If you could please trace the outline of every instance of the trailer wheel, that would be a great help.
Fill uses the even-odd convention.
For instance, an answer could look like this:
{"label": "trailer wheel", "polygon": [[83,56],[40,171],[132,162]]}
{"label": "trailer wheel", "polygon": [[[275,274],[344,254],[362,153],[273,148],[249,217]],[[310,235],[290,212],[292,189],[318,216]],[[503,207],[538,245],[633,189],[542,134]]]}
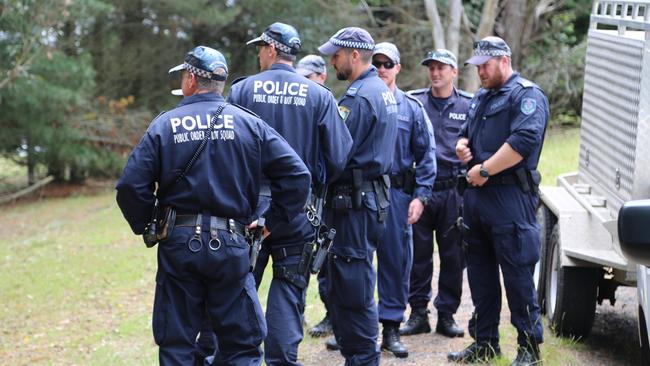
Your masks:
{"label": "trailer wheel", "polygon": [[640,305],[638,308],[638,320],[639,340],[641,361],[640,365],[650,365],[650,345],[648,337],[648,332],[644,314],[643,310]]}
{"label": "trailer wheel", "polygon": [[545,288],[546,271],[548,259],[548,252],[549,242],[554,226],[557,221],[557,219],[549,209],[541,202],[536,212],[536,217],[540,227],[540,258],[535,267],[534,274],[534,279],[538,301],[542,314],[546,314],[546,299]]}
{"label": "trailer wheel", "polygon": [[561,245],[558,224],[554,224],[549,241],[548,264],[546,271],[546,309],[551,328],[555,334],[575,338],[585,338],[589,333],[594,322],[597,295],[598,277],[602,270],[598,268],[574,267],[563,267],[560,263]]}

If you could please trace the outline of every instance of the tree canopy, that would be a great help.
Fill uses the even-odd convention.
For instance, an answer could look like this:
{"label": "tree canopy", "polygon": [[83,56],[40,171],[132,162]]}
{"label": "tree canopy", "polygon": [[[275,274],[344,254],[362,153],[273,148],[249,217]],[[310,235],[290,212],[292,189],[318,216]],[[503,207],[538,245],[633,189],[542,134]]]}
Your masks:
{"label": "tree canopy", "polygon": [[[40,164],[59,179],[82,179],[90,175],[114,175],[120,170],[124,157],[156,114],[175,105],[179,100],[169,92],[178,87],[178,79],[168,76],[166,70],[182,61],[184,54],[196,45],[206,45],[222,51],[228,60],[230,71],[229,80],[258,71],[255,49],[244,44],[276,20],[294,25],[300,31],[303,54],[317,53],[316,48],[338,29],[352,25],[368,28],[376,42],[391,41],[401,49],[403,67],[397,82],[405,90],[428,86],[428,81],[420,60],[427,51],[442,46],[458,54],[460,63],[470,55],[472,41],[494,33],[506,39],[513,49],[513,65],[527,77],[541,85],[549,95],[555,120],[576,120],[579,115],[586,36],[591,0],[402,0],[323,0],[311,1],[287,0],[4,0],[0,8],[0,126],[4,127],[0,140],[0,153],[29,167],[32,181],[35,167]],[[458,85],[472,92],[478,87],[473,67],[463,69]],[[347,86],[329,77],[328,84],[338,96]]]}

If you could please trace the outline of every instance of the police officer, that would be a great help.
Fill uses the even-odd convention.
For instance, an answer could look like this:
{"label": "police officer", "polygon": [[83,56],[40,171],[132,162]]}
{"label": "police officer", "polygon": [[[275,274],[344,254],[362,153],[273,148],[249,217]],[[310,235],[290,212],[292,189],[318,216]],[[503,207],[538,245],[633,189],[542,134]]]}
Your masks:
{"label": "police officer", "polygon": [[[233,83],[229,100],[252,110],[283,136],[303,160],[312,174],[312,185],[314,194],[321,187],[339,176],[345,166],[352,144],[350,133],[339,115],[335,98],[328,89],[297,74],[292,65],[301,46],[299,35],[295,28],[283,23],[273,23],[258,37],[248,42],[257,46],[261,72]],[[266,311],[269,333],[265,341],[265,360],[268,365],[297,365],[298,346],[303,337],[302,321],[305,304],[306,289],[309,279],[309,260],[312,248],[309,244],[313,242],[315,232],[305,213],[301,213],[287,225],[279,227],[265,241],[265,247],[269,249],[273,262],[273,279],[270,286]],[[264,264],[254,268],[260,279],[264,270]]]}
{"label": "police officer", "polygon": [[377,70],[370,64],[375,42],[366,30],[355,27],[342,28],[318,49],[321,53],[329,56],[339,80],[348,80],[350,84],[345,94],[339,101],[339,112],[350,130],[353,140],[353,145],[349,161],[341,177],[330,185],[325,213],[325,221],[338,230],[329,254],[327,274],[329,307],[335,336],[348,365],[378,365],[380,356],[377,343],[378,329],[378,319],[377,308],[374,301],[375,273],[373,266],[373,255],[384,229],[389,203],[388,197],[390,181],[388,176],[393,159],[397,130],[396,122],[397,108],[395,97],[382,80],[378,78]]}
{"label": "police officer", "polygon": [[309,54],[299,60],[296,66],[296,72],[301,75],[319,84],[324,85],[327,78],[327,70],[325,61],[322,57],[317,55]]}
{"label": "police officer", "polygon": [[[296,72],[319,84],[324,85],[327,78],[327,73],[326,62],[321,56],[310,54],[299,60],[296,66]],[[322,337],[332,334],[332,327],[329,315],[328,304],[327,299],[326,266],[323,266],[317,276],[320,300],[323,302],[326,312],[324,318],[318,323],[308,330],[308,334],[313,337]]]}
{"label": "police officer", "polygon": [[398,131],[394,158],[391,170],[391,202],[386,223],[386,231],[379,242],[377,250],[377,262],[379,305],[379,320],[383,327],[381,349],[391,351],[396,357],[408,357],[408,350],[400,341],[399,326],[403,319],[407,304],[412,257],[411,224],[417,222],[431,194],[431,190],[436,173],[435,146],[432,128],[421,103],[413,97],[405,93],[396,86],[396,77],[401,68],[399,50],[393,43],[383,42],[376,45],[373,54],[373,65],[377,68],[379,76],[394,94],[398,109],[397,121]]}
{"label": "police officer", "polygon": [[[152,122],[144,136],[131,154],[117,185],[117,202],[134,233],[141,235],[150,219],[156,196],[159,203],[158,215],[159,231],[168,233],[158,246],[158,267],[152,324],[154,338],[159,347],[160,365],[190,365],[194,363],[194,343],[207,307],[215,333],[219,339],[219,352],[214,363],[218,365],[259,365],[262,361],[261,343],[266,335],[266,324],[249,269],[249,252],[244,232],[257,204],[260,178],[264,173],[272,181],[271,190],[274,203],[266,215],[266,234],[278,226],[284,225],[300,212],[308,195],[309,171],[285,140],[256,116],[236,106],[226,104],[221,95],[227,75],[227,62],[219,51],[199,45],[187,54],[184,63],[173,68],[169,72],[181,71],[183,99],[175,109],[161,114]],[[154,187],[157,183],[159,188],[154,196]]]}
{"label": "police officer", "polygon": [[469,331],[475,342],[462,351],[448,354],[448,360],[465,363],[485,360],[500,354],[498,328],[502,298],[499,276],[501,270],[511,315],[511,321],[518,333],[518,351],[516,359],[512,364],[517,366],[537,364],[540,360],[538,344],[542,343],[542,325],[533,278],[534,267],[539,258],[540,243],[539,228],[535,215],[538,199],[537,189],[540,179],[537,167],[549,114],[548,100],[541,89],[512,70],[510,58],[511,52],[505,41],[497,37],[487,37],[474,44],[474,55],[466,63],[476,65],[482,86],[471,102],[468,117],[456,146],[456,152],[461,161],[468,164],[467,181],[470,186],[464,195],[464,219],[469,228],[467,255],[468,278],[475,310],[469,325]]}
{"label": "police officer", "polygon": [[408,92],[423,104],[432,123],[437,147],[436,151],[437,169],[436,180],[433,186],[433,195],[420,220],[413,225],[413,266],[411,271],[409,301],[411,308],[411,313],[407,322],[400,330],[401,335],[411,335],[430,332],[427,305],[432,297],[433,259],[433,234],[434,230],[440,261],[438,291],[433,304],[437,310],[437,319],[436,332],[449,337],[460,337],[464,335],[463,329],[458,326],[453,317],[459,306],[461,301],[464,260],[460,242],[459,228],[454,227],[463,200],[456,188],[457,176],[462,167],[455,153],[455,146],[461,126],[465,122],[472,95],[454,87],[453,82],[458,75],[457,60],[453,53],[444,49],[438,49],[427,53],[421,64],[427,68],[430,87]]}

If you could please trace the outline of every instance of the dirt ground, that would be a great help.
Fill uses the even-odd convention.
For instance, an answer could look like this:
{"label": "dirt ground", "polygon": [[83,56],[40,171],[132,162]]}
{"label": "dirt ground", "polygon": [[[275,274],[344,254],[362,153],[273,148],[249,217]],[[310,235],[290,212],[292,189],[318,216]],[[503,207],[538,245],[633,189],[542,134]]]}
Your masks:
{"label": "dirt ground", "polygon": [[[639,353],[637,346],[637,314],[636,288],[621,288],[617,290],[616,306],[611,306],[607,301],[597,306],[595,322],[591,335],[583,341],[561,340],[552,335],[550,329],[545,326],[545,342],[542,346],[544,364],[548,366],[559,365],[601,365],[605,366],[624,365],[638,365]],[[452,339],[433,333],[402,338],[410,353],[407,359],[398,359],[390,353],[382,352],[381,365],[392,366],[423,365],[450,365],[446,360],[447,352],[460,350],[472,342],[467,334],[462,338]],[[304,365],[343,365],[345,359],[337,352],[325,350],[324,339],[312,339],[307,334],[300,348],[300,358]],[[501,344],[503,355],[495,364],[500,365],[509,365],[516,355],[516,332],[510,324],[507,301],[504,295],[501,319]],[[455,317],[458,322],[465,330],[473,309],[467,280],[465,275],[463,294],[461,305]],[[433,328],[436,322],[436,312],[430,303],[430,322]],[[438,279],[434,278],[433,290],[435,295]],[[310,326],[320,319],[307,319]],[[437,261],[434,268],[439,268]]]}

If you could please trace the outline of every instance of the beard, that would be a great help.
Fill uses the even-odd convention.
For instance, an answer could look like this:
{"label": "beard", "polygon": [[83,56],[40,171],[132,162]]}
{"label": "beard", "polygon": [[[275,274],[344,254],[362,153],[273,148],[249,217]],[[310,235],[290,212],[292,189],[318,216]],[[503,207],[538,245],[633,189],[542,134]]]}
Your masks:
{"label": "beard", "polygon": [[341,81],[349,80],[348,79],[350,73],[344,70],[338,71],[337,69],[336,75],[337,79]]}

